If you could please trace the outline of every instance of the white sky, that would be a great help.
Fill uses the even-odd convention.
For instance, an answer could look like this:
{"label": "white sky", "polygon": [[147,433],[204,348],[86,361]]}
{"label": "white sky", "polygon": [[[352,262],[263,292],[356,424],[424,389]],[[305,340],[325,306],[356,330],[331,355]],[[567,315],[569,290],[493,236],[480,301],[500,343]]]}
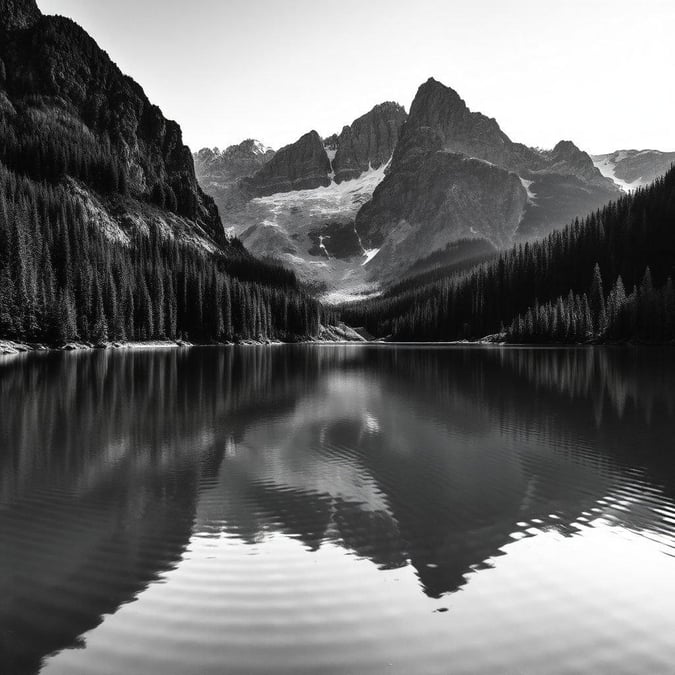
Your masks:
{"label": "white sky", "polygon": [[559,139],[570,139],[589,152],[598,153],[623,148],[675,150],[675,86],[672,79],[675,60],[675,0],[279,0],[37,0],[43,13],[66,15],[81,24],[126,72],[142,85],[151,100],[182,125],[185,141],[194,150],[207,145],[223,147],[252,136],[278,149],[314,127],[322,136],[335,132],[380,101],[396,100],[408,109],[418,86],[431,75],[457,90],[471,108],[496,118],[511,139],[535,146],[552,147]]}

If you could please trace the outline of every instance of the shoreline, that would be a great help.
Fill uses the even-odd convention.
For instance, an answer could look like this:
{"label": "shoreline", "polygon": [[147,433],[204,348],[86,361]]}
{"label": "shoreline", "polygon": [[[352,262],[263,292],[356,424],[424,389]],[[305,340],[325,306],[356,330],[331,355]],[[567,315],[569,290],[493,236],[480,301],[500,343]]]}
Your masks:
{"label": "shoreline", "polygon": [[41,343],[18,342],[10,340],[0,339],[0,357],[40,352],[58,352],[108,350],[172,349],[196,347],[234,347],[238,346],[265,347],[288,345],[361,345],[420,347],[522,348],[543,349],[610,347],[675,347],[675,342],[650,342],[628,341],[569,343],[519,343],[499,342],[482,339],[471,341],[466,340],[456,341],[387,341],[382,339],[370,340],[308,338],[291,341],[284,341],[268,339],[260,340],[247,339],[235,342],[208,342],[204,343],[181,340],[116,341],[97,344],[75,341],[58,346]]}
{"label": "shoreline", "polygon": [[192,343],[180,340],[160,340],[138,341],[115,341],[98,344],[76,341],[69,342],[62,345],[52,345],[44,343],[34,343],[0,339],[0,355],[15,355],[24,353],[58,351],[85,351],[99,349],[141,349],[164,348],[174,348],[195,346]]}
{"label": "shoreline", "polygon": [[266,346],[288,344],[350,344],[367,343],[370,336],[361,329],[354,329],[341,322],[334,326],[319,325],[319,333],[317,337],[306,336],[287,341],[267,338],[255,339],[248,338],[243,340],[218,342],[212,341],[202,343],[189,341],[181,339],[168,339],[120,341],[107,341],[95,344],[90,342],[74,340],[60,345],[41,343],[22,342],[0,338],[0,356],[7,355],[14,355],[31,352],[56,351],[82,351],[98,349],[127,349],[182,348],[200,346]]}
{"label": "shoreline", "polygon": [[265,347],[300,344],[338,344],[342,345],[351,344],[368,344],[368,341],[346,340],[335,340],[315,338],[288,341],[267,339],[261,340],[248,339],[234,342],[192,342],[181,340],[118,341],[95,344],[86,342],[75,341],[60,345],[53,345],[42,343],[19,342],[11,340],[0,339],[0,357],[31,353],[52,352],[68,352],[118,350],[169,349],[180,349],[196,347],[235,347],[240,346]]}

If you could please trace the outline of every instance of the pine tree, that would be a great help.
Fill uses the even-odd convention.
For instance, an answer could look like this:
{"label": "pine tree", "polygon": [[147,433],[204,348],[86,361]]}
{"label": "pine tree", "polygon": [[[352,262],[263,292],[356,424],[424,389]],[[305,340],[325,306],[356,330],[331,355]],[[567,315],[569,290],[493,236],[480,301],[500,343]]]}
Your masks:
{"label": "pine tree", "polygon": [[664,326],[664,340],[671,341],[675,340],[675,290],[672,278],[669,276],[663,290],[663,304]]}
{"label": "pine tree", "polygon": [[92,340],[96,343],[101,343],[108,340],[108,324],[104,309],[103,298],[99,282],[95,282],[94,287],[94,305],[93,326],[91,336]]}
{"label": "pine tree", "polygon": [[599,335],[603,333],[606,328],[606,316],[605,301],[602,278],[599,264],[596,262],[593,273],[592,284],[591,282],[589,301],[593,323],[593,332]]}

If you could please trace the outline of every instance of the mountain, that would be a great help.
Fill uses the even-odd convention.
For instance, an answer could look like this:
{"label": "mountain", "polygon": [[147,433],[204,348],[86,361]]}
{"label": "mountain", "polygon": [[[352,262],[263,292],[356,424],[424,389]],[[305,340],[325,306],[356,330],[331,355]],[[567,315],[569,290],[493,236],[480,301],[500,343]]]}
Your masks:
{"label": "mountain", "polygon": [[263,145],[260,141],[253,139],[247,139],[237,145],[230,146],[221,152],[218,148],[205,148],[194,154],[195,171],[199,176],[201,181],[233,182],[242,177],[251,176],[266,163],[271,160],[275,153],[273,149]]}
{"label": "mountain", "polygon": [[598,171],[589,155],[569,141],[562,141],[549,151],[537,150],[511,141],[495,120],[470,110],[455,91],[430,77],[417,91],[386,177],[374,192],[372,200],[361,209],[356,218],[355,226],[365,247],[380,250],[368,267],[371,278],[385,279],[396,278],[407,266],[454,241],[470,237],[487,239],[497,249],[505,248],[515,241],[543,235],[573,218],[594,210],[620,194],[618,188]]}
{"label": "mountain", "polygon": [[650,185],[623,196],[582,220],[577,219],[539,241],[517,245],[466,271],[450,265],[446,273],[411,279],[375,298],[343,306],[341,318],[352,325],[364,326],[371,335],[407,341],[480,338],[490,334],[495,339],[517,342],[537,342],[570,343],[612,340],[637,340],[663,343],[675,341],[675,288],[672,278],[675,262],[675,168]]}
{"label": "mountain", "polygon": [[254,253],[284,262],[331,301],[367,294],[401,278],[403,274],[433,269],[448,246],[469,240],[482,240],[481,249],[494,251],[509,247],[513,242],[534,239],[617,198],[622,193],[614,181],[602,174],[591,157],[568,140],[561,141],[551,150],[534,149],[512,141],[494,119],[470,110],[457,92],[431,78],[419,88],[408,114],[397,103],[382,103],[323,141],[313,131],[281,150],[263,166],[237,181],[214,179],[198,168],[198,178],[217,202],[224,221]]}
{"label": "mountain", "polygon": [[227,237],[213,199],[204,193],[197,182],[191,151],[183,144],[180,126],[149,101],[141,87],[122,72],[81,27],[63,16],[42,16],[34,0],[0,0],[0,338],[58,343],[78,339],[99,343],[110,340],[189,337],[201,340],[275,337],[293,340],[296,336],[319,335],[319,304],[299,289],[294,273],[255,259],[237,240]]}
{"label": "mountain", "polygon": [[623,191],[629,192],[637,188],[646,186],[657,178],[664,175],[672,166],[675,162],[675,152],[663,152],[656,150],[619,150],[611,153],[592,156],[593,162],[603,175],[615,182]]}
{"label": "mountain", "polygon": [[312,130],[293,143],[283,147],[249,179],[244,180],[244,184],[253,196],[259,197],[272,194],[296,190],[313,189],[321,186],[325,187],[329,185],[331,181],[329,174],[331,170],[330,162],[320,137],[316,131]]}
{"label": "mountain", "polygon": [[239,173],[232,171],[219,175],[212,169],[211,150],[201,149],[195,156],[197,175],[202,185],[215,199],[226,229],[235,233],[255,255],[280,261],[294,270],[302,281],[321,291],[347,288],[354,292],[372,286],[365,284],[366,270],[364,266],[371,254],[361,243],[354,229],[354,219],[361,206],[371,198],[375,186],[384,178],[386,167],[397,143],[400,130],[407,116],[402,107],[395,103],[385,101],[329,137],[322,140],[316,131],[310,131],[295,142],[279,150],[260,165],[251,162]]}
{"label": "mountain", "polygon": [[[195,171],[201,185],[214,199],[222,215],[228,213],[250,199],[250,194],[240,185],[240,179],[251,176],[275,156],[274,150],[253,139],[248,139],[236,145],[230,146],[221,152],[218,148],[204,148],[194,154]],[[226,231],[230,237],[235,234],[234,228],[230,227]]]}
{"label": "mountain", "polygon": [[[165,119],[160,110],[149,102],[140,86],[124,75],[83,29],[66,17],[42,16],[34,0],[0,0],[0,87],[0,110],[2,114],[2,160],[36,180],[53,180],[65,174],[77,181],[70,190],[84,208],[98,211],[110,230],[121,236],[136,222],[150,217],[181,237],[197,240],[208,247],[225,243],[224,232],[212,199],[204,194],[196,180],[191,153],[183,143],[180,127],[175,122]],[[123,206],[107,198],[114,194],[126,198]]]}
{"label": "mountain", "polygon": [[398,140],[400,130],[407,117],[403,108],[395,102],[386,102],[375,106],[371,111],[356,119],[350,126],[345,126],[334,142],[335,150],[332,166],[335,182],[339,183],[357,178],[368,170],[380,168],[390,160]]}

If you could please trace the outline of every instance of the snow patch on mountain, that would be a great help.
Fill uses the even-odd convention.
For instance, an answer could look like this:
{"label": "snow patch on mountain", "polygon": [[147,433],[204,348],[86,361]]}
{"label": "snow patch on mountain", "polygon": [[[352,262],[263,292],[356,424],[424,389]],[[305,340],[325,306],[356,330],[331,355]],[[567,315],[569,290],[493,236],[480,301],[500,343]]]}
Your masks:
{"label": "snow patch on mountain", "polygon": [[333,164],[337,151],[337,148],[328,146],[324,146],[324,149],[329,160],[330,166],[330,171],[328,175],[331,181],[331,183],[335,182],[335,170]]}
{"label": "snow patch on mountain", "polygon": [[251,205],[266,207],[270,209],[270,214],[274,217],[291,208],[300,208],[311,215],[320,216],[355,215],[362,204],[369,200],[377,185],[384,179],[386,165],[376,169],[371,169],[363,173],[357,178],[339,183],[332,182],[325,187],[272,194],[251,200]]}
{"label": "snow patch on mountain", "polygon": [[362,267],[366,265],[379,253],[380,249],[378,248],[374,248],[372,249],[364,250],[365,261],[363,262],[362,263]]}
{"label": "snow patch on mountain", "polygon": [[630,183],[627,182],[615,176],[616,164],[626,158],[627,154],[626,151],[619,151],[608,155],[596,155],[591,157],[595,166],[603,176],[610,179],[621,189],[625,192],[629,193],[645,184],[640,178]]}
{"label": "snow patch on mountain", "polygon": [[525,189],[527,193],[528,203],[534,204],[536,200],[536,194],[530,189],[534,181],[525,179],[519,176],[521,183]]}
{"label": "snow patch on mountain", "polygon": [[320,298],[321,302],[328,305],[332,305],[358,301],[376,297],[382,294],[379,289],[373,290],[372,285],[362,285],[350,288],[346,288],[337,290],[333,290],[324,294]]}

